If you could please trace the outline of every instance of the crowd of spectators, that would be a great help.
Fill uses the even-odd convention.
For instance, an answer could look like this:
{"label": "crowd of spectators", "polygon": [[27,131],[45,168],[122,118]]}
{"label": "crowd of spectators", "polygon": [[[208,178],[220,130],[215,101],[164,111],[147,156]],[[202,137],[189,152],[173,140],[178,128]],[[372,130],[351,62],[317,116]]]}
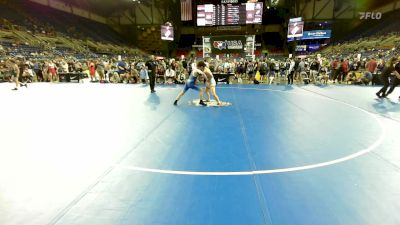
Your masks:
{"label": "crowd of spectators", "polygon": [[[59,75],[62,74],[82,74],[92,82],[111,83],[148,83],[148,70],[145,65],[147,58],[135,56],[134,57],[106,56],[96,58],[82,59],[79,60],[71,57],[63,57],[61,56],[53,59],[35,59],[24,57],[7,57],[0,61],[0,80],[4,82],[11,82],[15,73],[19,73],[19,77],[30,82],[57,82],[61,81]],[[185,60],[179,60],[158,58],[157,63],[157,81],[165,83],[183,83],[188,73]],[[16,68],[19,68],[17,72]]]}
{"label": "crowd of spectators", "polygon": [[302,84],[307,84],[311,83],[318,84],[332,84],[336,83],[343,84],[358,84],[369,85],[382,84],[379,75],[385,67],[387,62],[390,58],[397,57],[400,55],[396,48],[388,51],[381,51],[371,52],[369,55],[356,53],[344,55],[318,54],[312,55],[305,57],[283,58],[271,58],[241,59],[209,60],[207,62],[211,70],[216,73],[230,73],[238,83],[253,83],[257,84],[261,83],[274,84],[272,83],[287,84],[291,84],[295,83]]}
{"label": "crowd of spectators", "polygon": [[[206,63],[212,72],[216,74],[230,74],[231,83],[248,83],[257,84],[261,83],[272,84],[310,84],[332,84],[330,83],[372,85],[381,83],[379,75],[385,67],[387,59],[385,54],[372,54],[365,58],[360,58],[360,54],[349,55],[345,57],[335,56],[323,56],[319,54],[305,58],[264,58],[246,59],[242,58],[234,59],[205,59]],[[53,58],[40,59],[32,57],[5,57],[0,62],[0,80],[11,82],[18,66],[20,77],[32,82],[60,82],[59,74],[68,73],[81,73],[92,82],[111,83],[148,83],[148,69],[145,65],[148,58],[144,56],[104,56],[92,58],[77,59],[73,57],[64,55]],[[156,79],[158,83],[171,84],[182,84],[190,73],[196,60],[192,59],[171,59],[159,57],[157,61]],[[0,52],[4,52],[4,48],[0,47]],[[393,57],[399,55],[387,54]]]}

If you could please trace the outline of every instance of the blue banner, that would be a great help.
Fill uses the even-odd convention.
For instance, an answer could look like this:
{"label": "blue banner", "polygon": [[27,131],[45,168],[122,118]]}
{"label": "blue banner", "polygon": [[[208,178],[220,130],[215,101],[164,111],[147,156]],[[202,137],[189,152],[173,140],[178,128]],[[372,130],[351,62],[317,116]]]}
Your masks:
{"label": "blue banner", "polygon": [[311,44],[309,45],[308,46],[308,50],[309,52],[313,52],[317,51],[320,47],[320,45],[318,44]]}
{"label": "blue banner", "polygon": [[315,30],[311,31],[305,31],[303,32],[303,36],[301,37],[292,38],[288,38],[287,41],[289,42],[297,40],[317,39],[326,39],[331,38],[331,30]]}
{"label": "blue banner", "polygon": [[301,40],[312,39],[322,39],[331,38],[331,30],[315,30],[311,31],[304,31],[303,33],[303,37],[301,37]]}
{"label": "blue banner", "polygon": [[287,41],[290,42],[295,41],[295,38],[287,38]]}

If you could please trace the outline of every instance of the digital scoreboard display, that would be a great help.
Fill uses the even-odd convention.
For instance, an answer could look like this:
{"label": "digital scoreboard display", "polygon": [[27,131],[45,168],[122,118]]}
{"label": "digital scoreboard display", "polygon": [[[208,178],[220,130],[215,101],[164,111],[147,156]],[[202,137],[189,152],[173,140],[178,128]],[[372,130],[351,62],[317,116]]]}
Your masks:
{"label": "digital scoreboard display", "polygon": [[234,25],[257,24],[262,24],[263,2],[256,2],[254,3],[230,4],[221,4],[217,5],[211,4],[197,5],[197,26],[215,26]]}

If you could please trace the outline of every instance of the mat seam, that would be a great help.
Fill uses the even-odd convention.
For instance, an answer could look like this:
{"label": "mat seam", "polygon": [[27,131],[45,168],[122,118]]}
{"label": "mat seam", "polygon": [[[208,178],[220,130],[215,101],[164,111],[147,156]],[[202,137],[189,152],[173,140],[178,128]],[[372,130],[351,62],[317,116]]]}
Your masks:
{"label": "mat seam", "polygon": [[[261,208],[262,214],[263,214],[264,222],[266,225],[270,224],[272,225],[273,224],[266,201],[264,193],[259,180],[258,175],[254,174],[256,175],[252,175],[253,180],[257,191],[257,194]],[[244,142],[245,147],[249,162],[251,166],[253,171],[256,171],[257,169],[255,162],[253,158],[250,153],[250,148],[248,142],[246,131],[244,124],[243,118],[239,109],[237,100],[236,95],[234,91],[234,89],[232,89],[233,94],[235,102],[235,108],[238,112],[242,135]]]}

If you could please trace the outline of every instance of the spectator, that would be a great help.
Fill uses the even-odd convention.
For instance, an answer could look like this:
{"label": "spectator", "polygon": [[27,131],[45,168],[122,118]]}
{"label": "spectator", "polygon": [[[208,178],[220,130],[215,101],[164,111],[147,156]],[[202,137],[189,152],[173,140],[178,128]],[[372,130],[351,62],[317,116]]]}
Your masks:
{"label": "spectator", "polygon": [[339,74],[340,70],[339,71],[340,67],[339,58],[335,58],[332,62],[331,65],[331,69],[332,73],[331,74],[331,78],[333,81],[334,84]]}
{"label": "spectator", "polygon": [[29,83],[33,82],[34,78],[34,74],[32,69],[29,68],[29,66],[25,65],[22,74],[21,80],[24,82],[29,82]]}
{"label": "spectator", "polygon": [[120,78],[121,76],[124,77],[126,72],[127,72],[127,65],[125,61],[121,58],[122,59],[118,61],[117,64],[117,72]]}
{"label": "spectator", "polygon": [[373,74],[375,74],[377,69],[377,63],[375,59],[375,57],[371,57],[371,59],[367,62],[366,67],[366,71],[365,71],[363,79],[362,78],[364,84],[366,82],[372,81],[373,77]]}
{"label": "spectator", "polygon": [[90,61],[89,64],[89,73],[91,81],[93,82],[97,81],[96,74],[96,66],[94,61]]}
{"label": "spectator", "polygon": [[255,67],[254,63],[250,60],[247,64],[246,69],[248,77],[249,82],[252,82],[253,80],[253,78]]}
{"label": "spectator", "polygon": [[64,60],[63,59],[60,63],[61,69],[63,73],[69,73],[70,71],[69,70],[68,63]]}
{"label": "spectator", "polygon": [[288,84],[290,85],[293,84],[295,69],[295,61],[292,59],[290,59],[289,62],[288,77],[287,75],[288,80]]}
{"label": "spectator", "polygon": [[317,80],[318,75],[320,70],[320,64],[317,58],[316,58],[311,62],[310,69],[310,82],[314,82],[314,84]]}
{"label": "spectator", "polygon": [[105,69],[104,62],[101,60],[97,60],[94,62],[96,62],[95,66],[97,74],[99,75],[100,81],[102,84],[105,80]]}
{"label": "spectator", "polygon": [[341,62],[341,71],[339,80],[343,82],[344,81],[346,80],[346,77],[349,71],[349,64],[347,60],[346,59],[342,59]]}
{"label": "spectator", "polygon": [[177,82],[176,78],[176,74],[175,70],[172,69],[170,65],[170,68],[169,66],[165,73],[165,79],[167,84],[177,83],[175,82]]}
{"label": "spectator", "polygon": [[55,61],[49,61],[48,66],[47,64],[48,68],[47,70],[48,78],[51,82],[58,81],[58,74],[57,70],[58,70],[55,63],[53,62]]}
{"label": "spectator", "polygon": [[135,84],[139,82],[139,74],[136,68],[135,69],[135,65],[133,62],[131,65],[130,72],[130,76],[128,80],[128,82],[134,83]]}
{"label": "spectator", "polygon": [[148,79],[149,79],[148,74],[148,72],[144,65],[142,66],[141,67],[140,74],[140,78],[143,84],[146,84]]}
{"label": "spectator", "polygon": [[265,79],[266,75],[267,74],[269,69],[268,70],[268,65],[266,61],[265,59],[265,61],[261,61],[259,67],[260,77],[261,75],[260,80],[261,82]]}

